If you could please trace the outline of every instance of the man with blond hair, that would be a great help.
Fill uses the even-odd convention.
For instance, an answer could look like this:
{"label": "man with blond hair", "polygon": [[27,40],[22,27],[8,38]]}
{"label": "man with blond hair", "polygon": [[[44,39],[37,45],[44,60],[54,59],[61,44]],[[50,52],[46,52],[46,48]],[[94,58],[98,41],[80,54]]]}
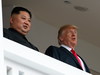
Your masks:
{"label": "man with blond hair", "polygon": [[74,25],[65,25],[61,27],[58,32],[58,42],[60,46],[61,47],[52,46],[48,47],[45,53],[45,54],[54,58],[68,64],[73,66],[86,72],[90,73],[89,69],[84,60],[77,54],[76,53],[74,50],[75,47],[77,43],[77,32],[78,28]]}

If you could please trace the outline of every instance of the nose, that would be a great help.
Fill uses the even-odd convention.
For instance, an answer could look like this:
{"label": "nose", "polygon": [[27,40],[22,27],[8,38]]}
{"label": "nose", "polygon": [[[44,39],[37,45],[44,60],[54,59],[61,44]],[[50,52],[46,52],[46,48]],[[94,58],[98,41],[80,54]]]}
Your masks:
{"label": "nose", "polygon": [[25,20],[25,24],[28,25],[31,23],[27,20]]}
{"label": "nose", "polygon": [[72,32],[72,36],[75,36],[76,34],[76,32]]}

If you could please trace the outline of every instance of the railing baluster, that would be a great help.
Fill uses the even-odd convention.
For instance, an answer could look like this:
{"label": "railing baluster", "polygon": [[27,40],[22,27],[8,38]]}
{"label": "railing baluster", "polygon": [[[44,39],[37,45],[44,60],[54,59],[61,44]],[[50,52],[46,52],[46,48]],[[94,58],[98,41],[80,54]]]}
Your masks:
{"label": "railing baluster", "polygon": [[24,72],[20,71],[19,70],[19,75],[24,75]]}
{"label": "railing baluster", "polygon": [[4,75],[7,75],[7,67],[8,66],[4,65]]}
{"label": "railing baluster", "polygon": [[19,69],[17,69],[13,67],[13,68],[8,69],[7,75],[19,75],[18,70]]}

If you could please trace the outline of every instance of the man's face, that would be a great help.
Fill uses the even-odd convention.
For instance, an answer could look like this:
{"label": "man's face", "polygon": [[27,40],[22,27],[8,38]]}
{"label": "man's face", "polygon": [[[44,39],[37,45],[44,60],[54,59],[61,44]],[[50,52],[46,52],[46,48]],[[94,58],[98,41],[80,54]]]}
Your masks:
{"label": "man's face", "polygon": [[65,29],[60,37],[60,39],[62,43],[63,44],[69,46],[70,48],[74,48],[76,46],[77,42],[77,33],[76,29],[71,27],[72,28],[69,28]]}
{"label": "man's face", "polygon": [[30,15],[25,11],[20,11],[20,14],[13,14],[11,18],[10,17],[11,28],[13,28],[20,33],[20,34],[25,35],[29,32],[31,26],[31,22]]}

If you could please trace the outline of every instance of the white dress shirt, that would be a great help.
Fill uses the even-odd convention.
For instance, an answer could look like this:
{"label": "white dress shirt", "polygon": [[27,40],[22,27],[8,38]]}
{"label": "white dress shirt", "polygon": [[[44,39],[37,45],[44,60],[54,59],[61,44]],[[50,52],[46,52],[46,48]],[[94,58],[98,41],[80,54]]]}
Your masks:
{"label": "white dress shirt", "polygon": [[[71,48],[67,46],[62,44],[61,46],[65,48],[72,53],[71,50]],[[80,57],[77,57],[80,59],[83,69],[83,71],[86,71],[84,64]]]}

